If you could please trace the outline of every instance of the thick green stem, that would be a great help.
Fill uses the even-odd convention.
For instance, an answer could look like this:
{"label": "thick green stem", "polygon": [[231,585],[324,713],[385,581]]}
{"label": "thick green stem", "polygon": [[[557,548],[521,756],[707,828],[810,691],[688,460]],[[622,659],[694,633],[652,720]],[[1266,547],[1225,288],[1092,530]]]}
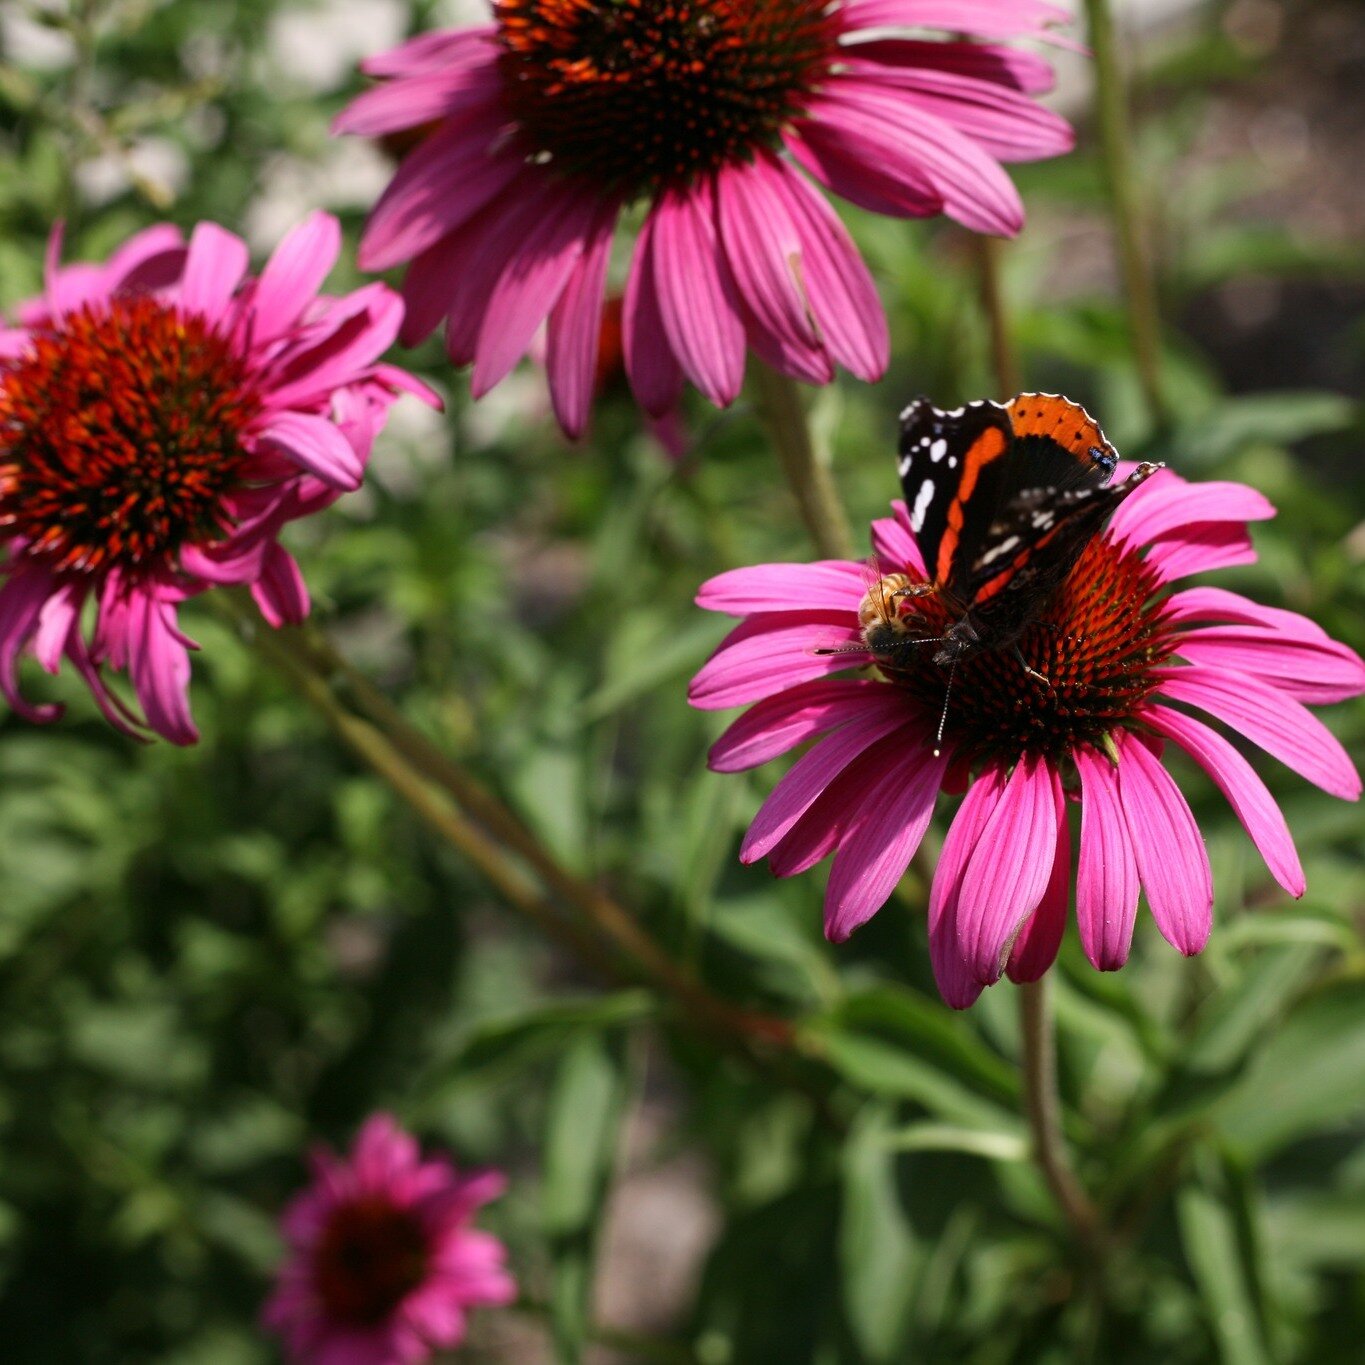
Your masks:
{"label": "thick green stem", "polygon": [[982,309],[988,326],[992,372],[998,400],[1003,402],[1016,395],[1021,389],[1020,369],[1009,323],[1007,306],[1004,299],[1001,264],[1004,245],[999,239],[976,234],[973,239],[977,259],[979,292]]}
{"label": "thick green stem", "polygon": [[751,357],[753,377],[759,410],[767,425],[781,465],[810,536],[822,556],[833,559],[856,558],[847,517],[829,467],[816,452],[800,390],[793,380]]}
{"label": "thick green stem", "polygon": [[1045,978],[1019,986],[1024,1104],[1035,1159],[1058,1206],[1079,1245],[1098,1260],[1102,1257],[1106,1240],[1097,1209],[1082,1186],[1072,1166],[1063,1133],[1061,1103],[1057,1085],[1054,1032]]}
{"label": "thick green stem", "polygon": [[1127,92],[1118,53],[1110,0],[1085,0],[1090,41],[1093,51],[1096,86],[1096,113],[1103,170],[1111,203],[1130,326],[1139,377],[1151,418],[1159,426],[1164,426],[1167,416],[1160,361],[1160,317],[1152,268],[1146,245],[1141,208],[1142,198],[1133,172]]}

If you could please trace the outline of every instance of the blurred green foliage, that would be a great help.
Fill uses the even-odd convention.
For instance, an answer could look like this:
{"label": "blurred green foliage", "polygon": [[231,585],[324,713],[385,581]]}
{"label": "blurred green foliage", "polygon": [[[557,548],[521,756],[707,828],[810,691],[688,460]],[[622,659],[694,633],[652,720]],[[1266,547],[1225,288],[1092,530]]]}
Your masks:
{"label": "blurred green foliage", "polygon": [[[0,724],[0,1287],[6,1360],[236,1365],[274,1358],[253,1324],[278,1248],[272,1217],[300,1181],[308,1142],[344,1143],[365,1113],[386,1106],[462,1159],[510,1167],[513,1191],[486,1219],[508,1241],[526,1293],[516,1339],[483,1322],[470,1355],[509,1360],[604,1358],[742,1365],[905,1361],[1355,1362],[1365,1330],[1365,884],[1360,815],[1257,759],[1297,835],[1310,889],[1296,905],[1275,890],[1221,797],[1188,765],[1175,764],[1207,834],[1218,890],[1216,933],[1202,959],[1182,961],[1142,922],[1132,964],[1099,977],[1068,941],[1055,975],[1068,1134],[1119,1244],[1104,1283],[1072,1248],[1027,1153],[1009,986],[956,1017],[934,995],[920,914],[898,901],[837,952],[820,938],[820,874],[781,884],[735,861],[737,838],[776,773],[718,778],[701,761],[722,719],[689,711],[683,685],[725,629],[690,606],[702,578],[737,564],[806,554],[753,410],[689,410],[693,452],[669,465],[620,393],[608,395],[580,448],[556,437],[536,375],[474,409],[433,346],[414,361],[451,399],[441,422],[400,411],[376,456],[372,482],[295,538],[325,625],[436,742],[484,774],[567,864],[601,880],[721,995],[795,1016],[834,1077],[824,1110],[679,1028],[646,992],[614,993],[539,940],[333,743],[320,723],[203,603],[186,618],[202,643],[193,698],[205,739],[194,751],[134,747],[106,729],[70,680],[30,682],[71,704],[55,729]],[[1210,6],[1147,67],[1140,153],[1170,330],[1164,366],[1178,421],[1159,437],[1146,425],[1112,273],[1092,153],[1019,170],[1031,226],[1006,255],[1006,285],[1029,387],[1065,391],[1097,410],[1125,455],[1160,455],[1189,475],[1246,479],[1278,503],[1279,520],[1256,530],[1261,562],[1218,581],[1306,613],[1365,648],[1364,330],[1349,314],[1365,300],[1365,260],[1308,222],[1244,207],[1275,187],[1264,159],[1207,145],[1208,122],[1283,91],[1287,53],[1246,39],[1239,6]],[[316,201],[342,212],[353,245],[377,153],[328,143],[325,124],[357,79],[294,64],[310,30],[364,52],[432,20],[433,5],[362,5],[342,16],[288,0],[90,0],[70,7],[10,0],[0,61],[0,303],[34,291],[51,221],[67,219],[69,256],[95,256],[156,217],[246,224],[260,250]],[[956,228],[851,217],[893,317],[894,371],[875,389],[844,381],[814,397],[813,419],[857,522],[881,513],[892,492],[893,412],[920,390],[948,404],[992,390],[970,241]],[[594,1291],[621,1174],[666,1167],[684,1153],[698,1163],[686,1197],[715,1214],[714,1240],[664,1322],[602,1323],[592,1305],[649,1288],[618,1256]],[[1284,385],[1248,368],[1220,304],[1253,284],[1276,304]],[[1328,723],[1360,755],[1365,706],[1334,709]],[[662,1130],[638,1152],[642,1114]]]}

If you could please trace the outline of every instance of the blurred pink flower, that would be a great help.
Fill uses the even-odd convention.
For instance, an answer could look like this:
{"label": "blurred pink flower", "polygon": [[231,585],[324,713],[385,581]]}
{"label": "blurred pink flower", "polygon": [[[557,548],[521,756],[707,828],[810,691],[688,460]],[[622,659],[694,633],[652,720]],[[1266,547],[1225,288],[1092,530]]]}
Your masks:
{"label": "blurred pink flower", "polygon": [[[26,702],[17,687],[17,656],[29,644],[46,671],[56,673],[64,657],[81,673],[107,719],[131,735],[147,727],[178,745],[197,740],[188,700],[190,641],[176,619],[180,602],[216,584],[248,584],[263,615],[274,627],[306,617],[310,600],[298,566],[277,539],[284,524],[323,509],[361,482],[374,438],[400,390],[435,401],[427,388],[396,367],[375,362],[395,338],[404,309],[396,293],[377,283],[338,298],[318,292],[340,249],[337,220],[318,212],[287,236],[258,277],[247,277],[247,245],[219,226],[202,222],[186,244],[177,228],[164,224],[136,234],[104,264],[59,265],[60,233],[51,238],[44,295],[17,307],[17,327],[0,329],[0,531],[6,556],[0,568],[0,687],[16,711],[35,722],[55,719],[61,708]],[[107,687],[105,666],[128,672],[143,718]],[[88,632],[81,625],[87,603],[94,607]]]}
{"label": "blurred pink flower", "polygon": [[592,401],[603,296],[617,221],[636,204],[643,212],[625,288],[624,358],[635,397],[655,417],[674,407],[686,376],[716,405],[729,405],[741,387],[747,346],[783,373],[816,384],[830,382],[836,362],[869,382],[882,376],[888,359],[887,326],[873,283],[855,245],[812,180],[866,210],[901,217],[947,214],[978,232],[1013,235],[1024,221],[1020,197],[999,163],[1055,156],[1073,146],[1070,126],[1031,99],[1053,83],[1047,62],[996,43],[889,36],[896,31],[939,29],[978,37],[1040,36],[1068,13],[1040,0],[697,0],[494,0],[492,24],[423,35],[363,65],[381,84],[361,95],[336,119],[336,131],[378,138],[430,126],[375,206],[361,242],[360,263],[373,271],[408,262],[403,341],[414,344],[446,319],[445,344],[455,364],[473,364],[473,394],[481,397],[512,369],[548,318],[547,367],[554,410],[568,435],[582,433]]}
{"label": "blurred pink flower", "polygon": [[[950,1005],[963,1009],[1004,973],[1017,982],[1038,979],[1055,958],[1064,929],[1072,877],[1067,800],[1081,803],[1076,912],[1083,950],[1100,970],[1119,969],[1128,957],[1140,888],[1164,937],[1186,955],[1201,951],[1210,933],[1213,891],[1204,841],[1183,795],[1159,760],[1167,739],[1186,752],[1224,793],[1277,881],[1295,898],[1305,891],[1302,869],[1283,816],[1265,785],[1229,739],[1184,708],[1200,709],[1336,797],[1355,801],[1362,785],[1343,747],[1302,703],[1334,702],[1365,691],[1365,664],[1308,619],[1210,586],[1167,591],[1181,577],[1255,560],[1245,523],[1275,513],[1259,492],[1235,483],[1191,484],[1164,470],[1134,492],[1087,548],[1043,617],[1020,641],[1025,659],[1053,682],[1041,688],[1006,651],[982,653],[957,665],[941,756],[933,752],[947,674],[923,654],[879,678],[825,676],[873,660],[861,652],[860,605],[880,574],[927,578],[903,503],[872,527],[875,566],[838,561],[744,567],[711,579],[698,594],[701,606],[744,618],[690,684],[691,703],[710,710],[756,702],[712,747],[709,766],[721,772],[752,768],[819,736],[825,736],[793,765],[758,811],[740,851],[745,863],[766,857],[775,875],[793,876],[834,853],[825,902],[826,935],[840,942],[884,905],[922,840],[941,792],[965,791],[938,858],[929,897],[929,943],[939,989]],[[914,601],[930,637],[953,617],[932,595]]]}
{"label": "blurred pink flower", "polygon": [[289,1204],[281,1224],[290,1252],[262,1316],[265,1326],[282,1338],[292,1359],[303,1365],[411,1365],[463,1341],[469,1308],[510,1303],[517,1290],[505,1266],[505,1248],[498,1239],[469,1225],[476,1210],[503,1192],[505,1179],[493,1170],[460,1175],[445,1158],[422,1159],[416,1142],[387,1114],[376,1114],[365,1122],[347,1159],[321,1149],[313,1155],[313,1183]]}

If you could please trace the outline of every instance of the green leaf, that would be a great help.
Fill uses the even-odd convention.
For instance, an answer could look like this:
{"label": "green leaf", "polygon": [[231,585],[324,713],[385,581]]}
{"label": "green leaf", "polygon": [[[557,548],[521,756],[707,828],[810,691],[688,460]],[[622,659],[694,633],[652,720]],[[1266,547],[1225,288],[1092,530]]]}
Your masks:
{"label": "green leaf", "polygon": [[1335,393],[1307,391],[1282,391],[1223,399],[1212,413],[1190,424],[1173,438],[1177,443],[1182,463],[1187,467],[1216,464],[1249,445],[1287,445],[1310,436],[1343,430],[1353,422],[1356,408],[1351,401]]}
{"label": "green leaf", "polygon": [[882,1108],[871,1108],[861,1117],[844,1149],[842,1213],[839,1234],[839,1250],[844,1304],[852,1331],[864,1355],[872,1362],[898,1362],[909,1324],[916,1274],[917,1256],[914,1235],[902,1206],[896,1184],[895,1155],[888,1138],[889,1116]]}

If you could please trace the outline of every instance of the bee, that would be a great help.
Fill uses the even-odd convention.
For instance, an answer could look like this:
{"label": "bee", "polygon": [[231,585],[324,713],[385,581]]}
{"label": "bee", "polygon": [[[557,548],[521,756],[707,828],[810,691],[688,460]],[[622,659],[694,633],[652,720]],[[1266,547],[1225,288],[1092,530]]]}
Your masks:
{"label": "bee", "polygon": [[935,592],[934,584],[914,581],[904,573],[879,574],[874,562],[869,568],[867,589],[858,610],[858,619],[863,638],[861,644],[817,649],[818,654],[872,654],[877,662],[891,668],[905,668],[909,663],[913,646],[939,642],[916,632],[923,623],[914,609],[902,611],[902,602]]}

